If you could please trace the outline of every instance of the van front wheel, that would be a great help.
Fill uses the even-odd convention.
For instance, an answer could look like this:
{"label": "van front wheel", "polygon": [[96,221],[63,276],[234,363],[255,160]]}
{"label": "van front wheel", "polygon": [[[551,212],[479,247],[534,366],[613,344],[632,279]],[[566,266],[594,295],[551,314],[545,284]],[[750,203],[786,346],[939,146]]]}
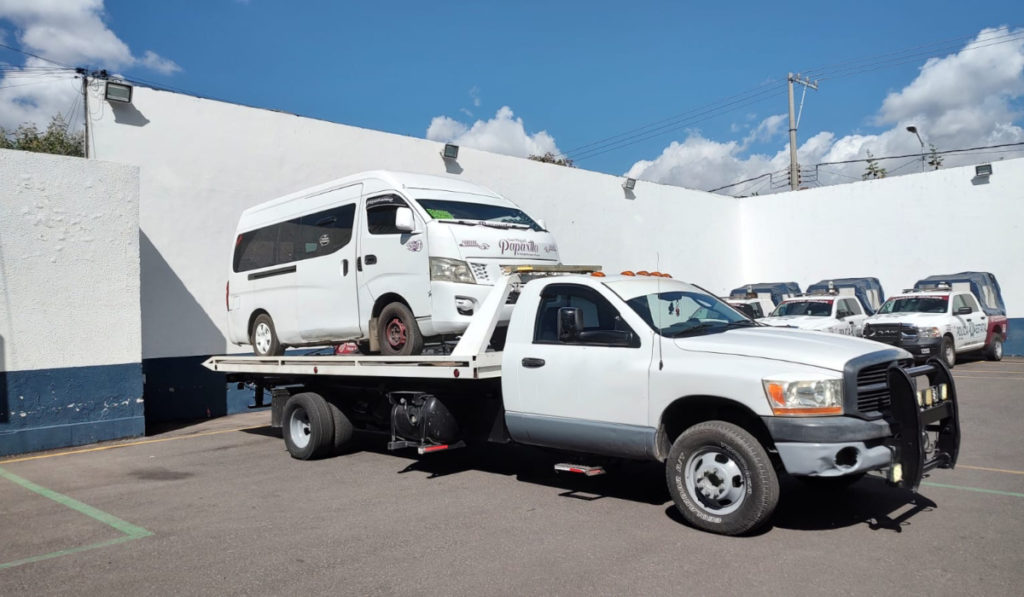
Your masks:
{"label": "van front wheel", "polygon": [[281,355],[285,352],[280,344],[272,319],[268,314],[264,313],[258,316],[254,321],[250,336],[250,341],[256,356],[276,356]]}
{"label": "van front wheel", "polygon": [[402,303],[396,302],[388,304],[381,312],[378,321],[378,337],[381,355],[392,356],[421,354],[423,349],[423,338],[416,321],[410,309]]}

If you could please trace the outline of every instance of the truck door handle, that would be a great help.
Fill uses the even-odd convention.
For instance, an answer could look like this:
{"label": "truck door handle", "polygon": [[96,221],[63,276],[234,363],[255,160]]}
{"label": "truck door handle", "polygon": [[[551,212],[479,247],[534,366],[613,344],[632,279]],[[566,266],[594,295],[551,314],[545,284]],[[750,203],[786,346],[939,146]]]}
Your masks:
{"label": "truck door handle", "polygon": [[349,269],[349,264],[347,259],[343,259],[342,264],[342,266],[343,276],[347,276]]}
{"label": "truck door handle", "polygon": [[545,359],[527,357],[522,359],[522,365],[527,368],[537,368],[541,367],[545,365]]}
{"label": "truck door handle", "polygon": [[377,258],[374,254],[364,255],[364,261],[365,265],[373,265],[377,263]]}

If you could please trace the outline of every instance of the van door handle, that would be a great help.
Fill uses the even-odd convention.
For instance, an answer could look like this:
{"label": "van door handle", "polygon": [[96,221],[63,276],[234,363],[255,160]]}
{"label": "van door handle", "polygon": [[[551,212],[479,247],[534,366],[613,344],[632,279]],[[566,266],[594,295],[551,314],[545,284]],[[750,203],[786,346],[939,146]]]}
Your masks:
{"label": "van door handle", "polygon": [[377,257],[372,254],[368,254],[370,255],[365,255],[364,260],[365,265],[373,265],[377,263]]}
{"label": "van door handle", "polygon": [[527,357],[522,359],[522,366],[529,368],[537,368],[541,367],[545,365],[545,359]]}
{"label": "van door handle", "polygon": [[356,262],[356,270],[360,272],[363,271],[361,257],[357,257]]}
{"label": "van door handle", "polygon": [[342,264],[342,266],[343,276],[347,276],[349,269],[349,264],[347,259],[343,259]]}

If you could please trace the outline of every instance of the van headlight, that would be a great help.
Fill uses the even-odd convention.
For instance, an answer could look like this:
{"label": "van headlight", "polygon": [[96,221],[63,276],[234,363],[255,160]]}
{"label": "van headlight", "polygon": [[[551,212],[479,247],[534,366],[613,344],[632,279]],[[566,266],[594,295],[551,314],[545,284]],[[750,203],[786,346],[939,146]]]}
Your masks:
{"label": "van headlight", "polygon": [[771,408],[776,416],[804,416],[843,415],[843,391],[841,378],[824,378],[822,379],[763,379],[763,386]]}
{"label": "van headlight", "polygon": [[431,281],[444,281],[473,284],[477,283],[476,282],[466,261],[447,258],[431,257],[429,261],[430,263],[430,277]]}

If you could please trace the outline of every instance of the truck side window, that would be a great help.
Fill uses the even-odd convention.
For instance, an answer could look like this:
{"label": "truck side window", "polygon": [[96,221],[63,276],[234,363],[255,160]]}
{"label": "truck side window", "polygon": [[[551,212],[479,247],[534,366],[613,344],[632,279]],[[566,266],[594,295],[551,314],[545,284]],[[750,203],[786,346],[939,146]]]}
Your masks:
{"label": "truck side window", "polygon": [[957,295],[954,297],[952,309],[953,314],[956,314],[958,310],[962,307],[969,306],[964,299],[964,295]]}
{"label": "truck side window", "polygon": [[543,290],[536,317],[534,343],[559,343],[557,332],[559,309],[565,307],[578,307],[583,311],[583,331],[615,330],[632,332],[631,328],[624,322],[616,309],[600,294],[587,287],[567,284],[552,284]]}
{"label": "truck side window", "polygon": [[846,299],[847,309],[851,315],[859,315],[864,314],[858,301],[851,299]]}
{"label": "truck side window", "polygon": [[972,295],[960,295],[963,297],[965,305],[971,307],[973,312],[980,311],[980,308],[976,301]]}
{"label": "truck side window", "polygon": [[299,225],[299,233],[302,243],[301,259],[307,259],[330,254],[342,248],[351,241],[355,210],[355,204],[349,204],[302,216]]}
{"label": "truck side window", "polygon": [[402,233],[395,226],[395,216],[399,207],[407,207],[406,201],[394,195],[387,195],[373,198],[366,201],[367,229],[370,235],[398,234]]}

